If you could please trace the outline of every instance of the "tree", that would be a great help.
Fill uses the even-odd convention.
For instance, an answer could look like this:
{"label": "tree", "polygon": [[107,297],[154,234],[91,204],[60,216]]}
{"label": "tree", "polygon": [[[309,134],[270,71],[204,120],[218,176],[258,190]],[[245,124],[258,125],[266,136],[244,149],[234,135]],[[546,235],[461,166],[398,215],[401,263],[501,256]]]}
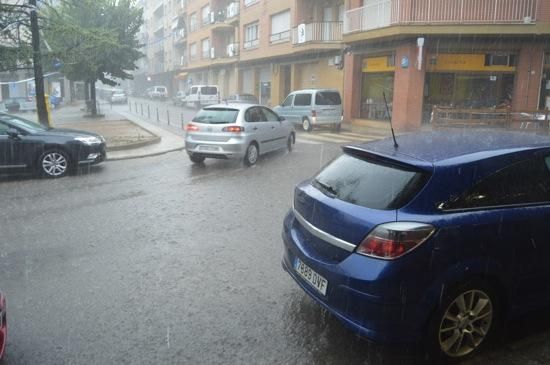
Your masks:
{"label": "tree", "polygon": [[30,34],[29,30],[30,26],[30,9],[26,3],[9,3],[0,2],[0,72],[11,71],[15,71],[23,69],[30,69],[32,66],[32,50],[30,42]]}
{"label": "tree", "polygon": [[51,48],[50,57],[59,59],[63,64],[62,72],[72,81],[80,80],[91,84],[92,114],[97,116],[95,88],[96,81],[100,80],[105,84],[114,86],[118,83],[112,79],[132,79],[131,71],[137,69],[135,62],[144,55],[138,49],[142,47],[138,40],[137,35],[143,22],[142,9],[135,7],[133,0],[66,0],[58,7],[48,9],[48,15],[49,23],[45,30],[46,39]]}

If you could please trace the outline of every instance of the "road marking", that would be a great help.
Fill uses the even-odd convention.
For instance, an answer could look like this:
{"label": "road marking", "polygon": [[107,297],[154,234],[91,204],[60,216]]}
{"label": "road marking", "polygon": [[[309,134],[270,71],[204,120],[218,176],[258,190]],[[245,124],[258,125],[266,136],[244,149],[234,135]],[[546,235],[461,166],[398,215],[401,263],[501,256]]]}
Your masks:
{"label": "road marking", "polygon": [[333,134],[327,134],[313,134],[305,136],[301,136],[297,137],[297,141],[308,143],[313,143],[313,141],[322,142],[320,143],[327,142],[336,143],[359,142],[366,142],[381,139],[381,137],[369,136],[362,136],[361,138],[355,137],[346,138],[345,136],[341,136]]}

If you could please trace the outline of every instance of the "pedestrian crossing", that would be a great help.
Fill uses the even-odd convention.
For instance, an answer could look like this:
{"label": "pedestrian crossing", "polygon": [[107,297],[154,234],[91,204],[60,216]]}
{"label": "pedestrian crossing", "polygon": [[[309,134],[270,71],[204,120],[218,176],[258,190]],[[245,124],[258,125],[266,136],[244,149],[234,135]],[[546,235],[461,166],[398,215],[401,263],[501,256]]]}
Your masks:
{"label": "pedestrian crossing", "polygon": [[336,143],[338,144],[366,142],[381,139],[387,137],[379,134],[361,134],[350,132],[331,133],[329,132],[319,132],[301,133],[297,133],[296,142],[298,143],[313,144]]}

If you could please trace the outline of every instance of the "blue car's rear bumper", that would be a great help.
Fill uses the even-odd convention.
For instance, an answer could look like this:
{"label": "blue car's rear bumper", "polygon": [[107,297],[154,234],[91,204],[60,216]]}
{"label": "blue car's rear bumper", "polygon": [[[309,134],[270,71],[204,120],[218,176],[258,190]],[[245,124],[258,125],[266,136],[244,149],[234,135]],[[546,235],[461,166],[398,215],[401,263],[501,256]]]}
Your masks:
{"label": "blue car's rear bumper", "polygon": [[[423,340],[424,324],[428,313],[418,313],[420,297],[416,288],[407,287],[408,281],[405,277],[401,283],[396,278],[401,270],[390,267],[393,263],[388,261],[374,259],[353,253],[340,262],[326,262],[307,252],[306,239],[292,213],[289,213],[285,219],[282,236],[284,244],[283,267],[302,288],[307,293],[320,304],[339,319],[349,328],[361,336],[376,342],[407,343],[417,343]],[[298,275],[294,268],[297,258],[329,281],[326,296],[320,293]]]}

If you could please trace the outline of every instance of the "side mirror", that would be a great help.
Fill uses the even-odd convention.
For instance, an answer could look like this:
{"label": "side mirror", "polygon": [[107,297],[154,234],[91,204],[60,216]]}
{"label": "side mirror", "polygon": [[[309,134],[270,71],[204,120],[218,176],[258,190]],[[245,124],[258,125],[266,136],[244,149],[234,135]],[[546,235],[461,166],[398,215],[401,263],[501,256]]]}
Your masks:
{"label": "side mirror", "polygon": [[14,128],[9,128],[6,132],[7,135],[12,138],[17,138],[20,134],[18,130]]}

